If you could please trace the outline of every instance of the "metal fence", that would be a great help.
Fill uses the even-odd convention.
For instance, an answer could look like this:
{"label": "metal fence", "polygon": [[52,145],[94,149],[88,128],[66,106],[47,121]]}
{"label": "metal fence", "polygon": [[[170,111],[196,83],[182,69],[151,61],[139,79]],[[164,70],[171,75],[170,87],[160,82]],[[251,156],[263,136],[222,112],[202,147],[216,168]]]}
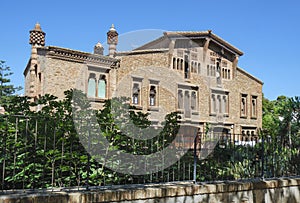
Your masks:
{"label": "metal fence", "polygon": [[[189,150],[174,164],[160,171],[144,175],[129,175],[116,172],[107,168],[88,153],[82,145],[70,120],[63,121],[64,125],[56,119],[41,117],[15,116],[0,116],[0,151],[1,189],[33,189],[63,187],[83,187],[122,184],[139,184],[159,182],[184,181],[188,180],[197,182],[227,180],[237,180],[257,178],[267,178],[300,175],[300,157],[299,148],[300,138],[295,136],[292,145],[286,146],[281,143],[282,136],[265,135],[243,138],[248,135],[227,134],[221,133],[217,134],[209,133],[193,135],[187,138],[183,133],[181,141],[176,143]],[[168,145],[159,145],[160,140],[166,140],[158,137],[141,142],[127,138],[122,138],[123,148],[132,152],[134,147],[149,153],[162,149]]]}

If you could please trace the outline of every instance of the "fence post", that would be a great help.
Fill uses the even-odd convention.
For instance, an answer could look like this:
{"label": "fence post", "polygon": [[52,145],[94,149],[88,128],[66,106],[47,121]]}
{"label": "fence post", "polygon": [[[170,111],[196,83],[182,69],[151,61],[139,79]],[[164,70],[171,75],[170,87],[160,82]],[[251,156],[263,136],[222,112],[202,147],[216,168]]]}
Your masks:
{"label": "fence post", "polygon": [[262,156],[261,154],[262,158],[261,156],[262,162],[262,168],[261,175],[261,179],[264,180],[264,162],[265,158],[264,155],[265,147],[264,146],[265,142],[264,138],[264,134],[262,134]]}
{"label": "fence post", "polygon": [[193,176],[193,183],[196,183],[196,175],[197,161],[197,157],[196,150],[197,146],[198,134],[196,130],[195,129],[195,134],[196,134],[194,138],[194,154],[193,152],[194,157],[194,161]]}
{"label": "fence post", "polygon": [[89,186],[90,170],[90,141],[91,143],[90,136],[90,132],[91,134],[90,130],[91,126],[89,124],[88,127],[89,125],[88,130],[88,145],[87,160],[87,173],[86,186],[86,190],[89,190]]}

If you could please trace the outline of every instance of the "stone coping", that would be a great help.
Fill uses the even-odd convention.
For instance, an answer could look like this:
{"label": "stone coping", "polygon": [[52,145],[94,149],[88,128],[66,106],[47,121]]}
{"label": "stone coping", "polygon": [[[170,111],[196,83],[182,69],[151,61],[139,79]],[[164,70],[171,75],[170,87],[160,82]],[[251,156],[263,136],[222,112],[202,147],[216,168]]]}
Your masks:
{"label": "stone coping", "polygon": [[300,176],[283,178],[260,180],[262,179],[253,179],[245,181],[228,181],[196,183],[190,182],[176,182],[156,184],[142,184],[122,185],[91,187],[87,191],[85,187],[61,188],[38,190],[25,190],[3,191],[0,192],[0,203],[9,202],[63,202],[61,203],[68,202],[74,203],[85,202],[100,202],[125,201],[140,200],[162,198],[170,197],[189,196],[211,194],[215,194],[235,192],[240,192],[254,190],[260,190],[276,188],[291,187],[300,187]]}

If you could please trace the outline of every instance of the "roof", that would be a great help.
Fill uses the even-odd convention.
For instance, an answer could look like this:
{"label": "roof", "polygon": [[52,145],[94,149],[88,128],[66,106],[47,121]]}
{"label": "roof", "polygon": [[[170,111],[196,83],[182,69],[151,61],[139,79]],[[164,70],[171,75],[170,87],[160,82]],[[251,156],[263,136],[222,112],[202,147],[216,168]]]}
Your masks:
{"label": "roof", "polygon": [[143,54],[156,53],[160,53],[167,52],[170,50],[168,49],[163,48],[159,49],[135,49],[131,51],[125,51],[117,52],[117,56],[131,55],[138,54]]}
{"label": "roof", "polygon": [[148,49],[150,47],[162,42],[163,40],[175,38],[180,39],[180,38],[199,39],[204,39],[209,38],[214,42],[217,44],[238,55],[241,56],[243,55],[243,52],[231,44],[215,34],[210,30],[206,31],[170,31],[164,32],[164,35],[142,46],[135,49],[133,50],[137,50]]}

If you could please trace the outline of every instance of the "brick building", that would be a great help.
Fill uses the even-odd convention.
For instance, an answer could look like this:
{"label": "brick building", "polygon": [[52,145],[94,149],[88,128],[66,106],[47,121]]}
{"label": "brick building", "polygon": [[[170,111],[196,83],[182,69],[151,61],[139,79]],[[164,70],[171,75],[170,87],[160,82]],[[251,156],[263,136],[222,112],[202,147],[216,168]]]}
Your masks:
{"label": "brick building", "polygon": [[113,25],[107,33],[108,55],[103,55],[104,48],[99,42],[94,48],[94,53],[89,53],[63,48],[51,46],[45,46],[45,34],[41,29],[40,25],[36,24],[35,28],[30,31],[30,43],[32,47],[31,56],[24,73],[25,79],[25,95],[35,99],[47,93],[60,97],[64,97],[63,92],[71,88],[76,88],[84,91],[93,102],[93,106],[101,108],[104,100],[117,96],[125,96],[131,99],[130,103],[143,112],[148,112],[150,121],[158,124],[162,121],[166,113],[176,111],[180,112],[182,122],[198,127],[203,133],[208,125],[214,126],[215,131],[221,130],[225,133],[241,134],[241,140],[251,140],[262,125],[262,82],[238,66],[238,59],[244,53],[209,30],[201,32],[166,32],[159,38],[131,51],[117,52],[118,34]]}

